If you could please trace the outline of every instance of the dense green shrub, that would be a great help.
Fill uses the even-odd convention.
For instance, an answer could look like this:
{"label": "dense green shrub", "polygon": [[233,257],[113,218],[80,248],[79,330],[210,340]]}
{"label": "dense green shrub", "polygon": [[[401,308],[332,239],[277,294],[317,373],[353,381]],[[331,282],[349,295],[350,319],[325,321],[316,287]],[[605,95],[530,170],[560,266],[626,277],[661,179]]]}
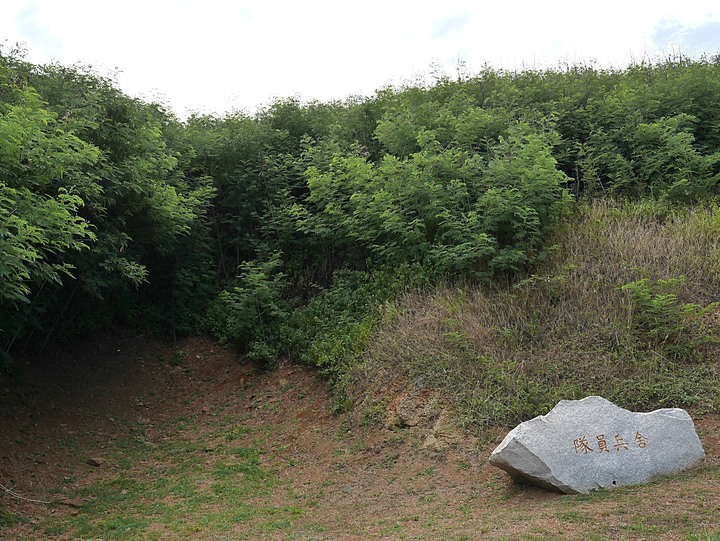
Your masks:
{"label": "dense green shrub", "polygon": [[[179,123],[158,107],[123,95],[112,81],[82,69],[32,65],[17,57],[0,55],[0,288],[0,349],[43,348],[61,337],[66,338],[116,322],[148,321],[144,314],[169,306],[168,300],[153,297],[152,292],[165,289],[161,284],[175,284],[181,265],[177,264],[183,248],[181,241],[200,231],[196,225],[207,208],[215,190],[210,184],[187,178],[166,138],[170,125]],[[151,277],[155,283],[144,291]]]}
{"label": "dense green shrub", "polygon": [[696,360],[702,356],[702,346],[711,342],[712,338],[702,322],[702,317],[717,308],[718,302],[705,307],[695,303],[684,303],[679,300],[677,294],[685,285],[685,276],[679,278],[661,279],[654,282],[644,279],[623,285],[621,289],[629,294],[633,303],[632,308],[634,327],[640,339],[656,351],[674,360]]}
{"label": "dense green shrub", "polygon": [[490,277],[494,271],[520,270],[528,267],[543,250],[544,243],[556,223],[568,209],[569,199],[562,186],[568,179],[558,169],[546,139],[527,125],[510,126],[508,136],[500,138],[487,159],[482,155],[455,148],[446,149],[439,144],[433,132],[423,131],[418,136],[422,149],[403,159],[388,154],[376,166],[361,154],[349,155],[336,153],[325,163],[310,166],[306,172],[310,192],[299,225],[308,236],[319,236],[336,250],[344,250],[357,259],[366,256],[384,265],[419,264],[436,277],[451,275],[475,278]]}
{"label": "dense green shrub", "polygon": [[290,306],[284,299],[284,290],[288,285],[283,274],[280,270],[282,263],[279,254],[274,254],[269,260],[262,262],[245,262],[239,266],[239,274],[234,285],[221,292],[209,309],[206,320],[208,329],[223,342],[231,342],[256,361],[267,364],[277,362],[278,356],[282,353],[280,331],[290,312]]}

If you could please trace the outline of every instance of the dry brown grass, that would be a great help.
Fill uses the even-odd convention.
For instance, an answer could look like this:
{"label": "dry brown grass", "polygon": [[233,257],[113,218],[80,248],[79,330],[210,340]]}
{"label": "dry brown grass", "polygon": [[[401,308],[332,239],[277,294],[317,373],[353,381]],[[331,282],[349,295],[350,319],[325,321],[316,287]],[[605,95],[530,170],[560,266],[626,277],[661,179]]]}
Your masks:
{"label": "dry brown grass", "polygon": [[672,357],[661,347],[649,343],[638,333],[635,322],[637,307],[632,295],[619,287],[644,278],[654,281],[685,276],[684,286],[677,291],[677,304],[694,303],[705,306],[720,299],[720,211],[716,208],[672,209],[653,202],[625,205],[603,201],[582,207],[557,238],[557,252],[540,272],[513,286],[489,288],[449,286],[407,294],[393,308],[398,314],[379,334],[353,371],[354,388],[371,390],[357,399],[369,406],[389,388],[414,386],[440,389],[459,409],[468,423],[481,426],[514,422],[545,412],[559,399],[599,394],[628,407],[690,406],[709,411],[718,411],[720,384],[717,343],[695,348],[692,333],[703,332],[703,342],[717,342],[718,325],[690,326],[678,319],[680,339],[687,339],[686,355]]}

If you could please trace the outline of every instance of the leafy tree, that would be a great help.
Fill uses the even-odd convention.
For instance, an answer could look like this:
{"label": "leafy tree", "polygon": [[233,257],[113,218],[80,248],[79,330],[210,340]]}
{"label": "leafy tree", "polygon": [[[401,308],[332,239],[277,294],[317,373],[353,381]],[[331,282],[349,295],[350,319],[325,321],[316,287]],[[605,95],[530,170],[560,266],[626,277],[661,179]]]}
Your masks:
{"label": "leafy tree", "polygon": [[96,239],[89,223],[79,214],[83,202],[74,186],[91,184],[92,176],[88,169],[98,161],[99,152],[59,126],[55,115],[48,111],[39,95],[32,88],[19,85],[11,80],[12,72],[5,66],[0,66],[0,96],[6,97],[0,104],[0,302],[15,306],[18,302],[29,303],[31,293],[49,283],[62,284],[62,276],[71,277],[74,266],[67,256],[68,252],[87,250],[89,241]]}
{"label": "leafy tree", "polygon": [[166,264],[182,247],[180,240],[198,229],[194,225],[207,207],[214,190],[204,181],[186,182],[178,160],[165,141],[167,127],[174,121],[157,107],[124,96],[111,81],[87,71],[53,65],[38,67],[13,57],[0,57],[0,134],[0,178],[4,284],[2,297],[7,301],[26,301],[4,312],[0,325],[13,347],[49,344],[59,335],[97,328],[119,318],[136,319],[145,302],[141,290],[151,276],[159,282],[173,283],[176,268]]}

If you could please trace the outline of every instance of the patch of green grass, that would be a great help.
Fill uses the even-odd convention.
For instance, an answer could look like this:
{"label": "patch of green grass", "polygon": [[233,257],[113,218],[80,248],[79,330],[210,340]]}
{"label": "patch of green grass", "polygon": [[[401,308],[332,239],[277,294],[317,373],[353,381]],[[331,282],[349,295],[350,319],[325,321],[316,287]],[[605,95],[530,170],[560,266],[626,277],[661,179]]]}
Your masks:
{"label": "patch of green grass", "polygon": [[687,535],[689,536],[684,537],[682,541],[720,541],[720,529],[715,529],[712,531],[707,531],[699,533],[694,533]]}
{"label": "patch of green grass", "polygon": [[17,513],[3,510],[0,510],[0,527],[8,527],[13,526],[19,524],[25,524],[29,522],[27,518]]}
{"label": "patch of green grass", "polygon": [[[193,430],[188,430],[187,435],[149,447],[135,434],[125,439],[108,457],[109,462],[121,464],[115,474],[75,488],[75,494],[86,500],[81,513],[60,519],[40,521],[36,529],[49,538],[69,533],[75,537],[111,539],[152,539],[160,530],[173,532],[180,538],[199,532],[227,532],[242,524],[242,531],[252,538],[261,538],[263,533],[288,529],[305,512],[299,507],[267,505],[262,499],[281,483],[276,472],[262,463],[263,450],[256,443],[235,447],[216,445],[211,450],[207,445],[207,438],[192,438]],[[224,431],[218,428],[221,439],[233,443],[246,434],[243,430]],[[8,525],[21,518],[7,514],[2,516]],[[74,490],[64,482],[63,491]]]}
{"label": "patch of green grass", "polygon": [[244,425],[238,424],[231,429],[225,433],[225,437],[226,441],[233,441],[237,439],[245,437],[251,434],[252,430]]}
{"label": "patch of green grass", "polygon": [[645,520],[641,518],[636,518],[632,523],[625,526],[624,529],[628,530],[628,531],[640,534],[656,536],[668,530],[665,526],[654,524],[650,524]]}
{"label": "patch of green grass", "polygon": [[435,467],[431,466],[419,472],[418,471],[417,477],[430,477],[435,475],[436,471]]}
{"label": "patch of green grass", "polygon": [[574,510],[570,511],[562,511],[556,513],[556,517],[560,520],[568,522],[584,522],[589,519],[586,514],[580,511]]}

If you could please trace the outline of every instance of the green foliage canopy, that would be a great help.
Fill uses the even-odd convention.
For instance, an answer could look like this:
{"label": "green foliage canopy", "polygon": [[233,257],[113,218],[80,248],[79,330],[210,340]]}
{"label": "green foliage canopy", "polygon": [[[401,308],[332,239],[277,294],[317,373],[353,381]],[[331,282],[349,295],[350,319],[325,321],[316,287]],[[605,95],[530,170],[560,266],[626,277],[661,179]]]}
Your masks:
{"label": "green foliage canopy", "polygon": [[[325,103],[278,99],[254,115],[235,112],[222,117],[195,115],[182,123],[161,106],[125,96],[111,79],[83,68],[29,64],[16,55],[0,55],[0,328],[5,348],[48,344],[64,333],[83,333],[114,322],[135,322],[173,332],[194,332],[202,322],[216,335],[265,360],[311,343],[301,335],[321,329],[324,337],[341,305],[333,290],[349,292],[347,276],[381,276],[388,292],[396,292],[397,283],[429,283],[447,279],[481,281],[520,276],[546,257],[553,234],[572,207],[572,197],[653,197],[683,204],[711,200],[720,196],[720,66],[715,58],[692,61],[682,57],[610,70],[579,66],[516,73],[490,69],[455,81],[440,77],[433,85],[382,89],[372,97]],[[356,314],[342,312],[343,328],[367,328],[368,302]],[[305,318],[317,298],[333,299],[328,310]]]}

